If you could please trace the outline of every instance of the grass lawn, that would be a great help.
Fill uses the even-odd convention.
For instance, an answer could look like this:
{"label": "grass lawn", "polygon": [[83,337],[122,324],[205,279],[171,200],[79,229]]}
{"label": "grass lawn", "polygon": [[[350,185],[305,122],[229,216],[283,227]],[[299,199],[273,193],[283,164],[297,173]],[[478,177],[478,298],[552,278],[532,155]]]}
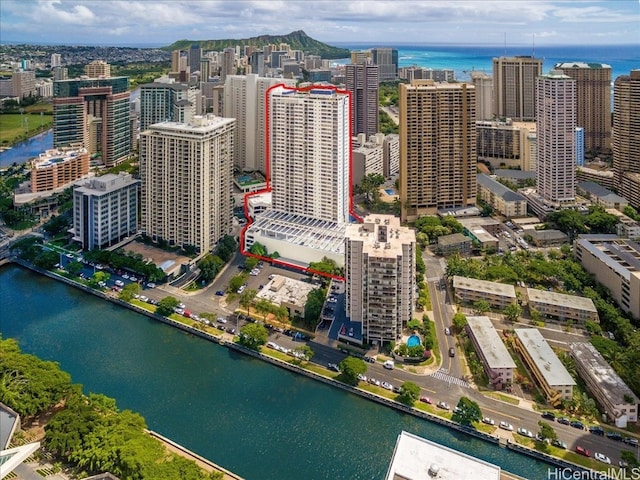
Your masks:
{"label": "grass lawn", "polygon": [[51,115],[43,115],[42,118],[37,113],[31,114],[24,114],[22,115],[18,114],[4,114],[0,115],[0,145],[6,146],[11,145],[17,141],[25,139],[26,129],[24,123],[21,126],[21,116],[23,121],[28,118],[29,133],[34,133],[41,130],[39,125],[42,120],[43,130],[50,128],[53,118]]}
{"label": "grass lawn", "polygon": [[513,398],[509,396],[501,394],[497,392],[485,392],[484,395],[488,397],[494,398],[514,405],[519,405],[519,401],[517,398]]}

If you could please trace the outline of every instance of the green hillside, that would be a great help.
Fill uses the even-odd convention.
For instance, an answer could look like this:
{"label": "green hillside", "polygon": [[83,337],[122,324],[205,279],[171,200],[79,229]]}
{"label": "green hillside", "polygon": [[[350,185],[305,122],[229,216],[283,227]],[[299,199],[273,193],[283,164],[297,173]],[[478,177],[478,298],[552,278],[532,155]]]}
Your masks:
{"label": "green hillside", "polygon": [[328,59],[348,58],[351,55],[348,49],[334,47],[316,40],[306,35],[305,31],[299,30],[286,35],[265,35],[243,39],[196,40],[179,40],[168,46],[163,48],[163,50],[184,50],[189,49],[191,45],[198,44],[204,50],[220,51],[230,47],[250,45],[261,48],[265,45],[274,44],[286,43],[294,50],[300,50],[308,54],[319,55],[323,58]]}

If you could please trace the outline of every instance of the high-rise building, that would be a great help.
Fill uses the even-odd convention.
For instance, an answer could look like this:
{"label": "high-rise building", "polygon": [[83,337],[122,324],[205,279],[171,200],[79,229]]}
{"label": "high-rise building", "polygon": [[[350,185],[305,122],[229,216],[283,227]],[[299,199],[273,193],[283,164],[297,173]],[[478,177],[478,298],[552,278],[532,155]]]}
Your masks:
{"label": "high-rise building", "polygon": [[537,162],[537,192],[544,200],[557,204],[571,203],[575,201],[575,184],[576,94],[576,81],[558,70],[551,70],[548,74],[538,77],[536,84]]}
{"label": "high-rise building", "polygon": [[68,78],[68,69],[65,67],[58,66],[54,68],[53,69],[53,79],[54,81],[63,80],[67,80]]}
{"label": "high-rise building", "polygon": [[129,174],[122,172],[118,174],[107,174],[103,176],[89,179],[76,185],[73,192],[73,221],[74,231],[73,240],[81,243],[83,249],[89,250],[102,248],[113,245],[127,237],[137,233],[138,225],[138,194],[140,186],[140,181],[135,179]]}
{"label": "high-rise building", "polygon": [[494,103],[493,112],[494,116],[508,118],[515,120],[535,120],[536,112],[535,98],[536,78],[542,74],[542,59],[538,59],[531,56],[517,56],[515,57],[501,57],[493,59],[493,73]]}
{"label": "high-rise building", "polygon": [[553,67],[576,81],[576,92],[577,126],[584,128],[584,144],[585,150],[598,152],[611,150],[611,66],[598,63],[567,62],[557,64]]}
{"label": "high-rise building", "polygon": [[110,64],[107,63],[101,60],[95,60],[84,66],[85,75],[91,78],[107,78],[111,77]]}
{"label": "high-rise building", "polygon": [[13,72],[12,73],[12,88],[13,96],[22,99],[26,97],[35,96],[37,92],[35,76],[35,71],[31,70],[18,70]]}
{"label": "high-rise building", "polygon": [[111,77],[107,78],[72,79],[54,82],[53,117],[54,147],[64,147],[73,144],[81,143],[89,150],[90,154],[100,153],[103,163],[108,167],[114,166],[130,156],[132,146],[130,122],[130,97],[128,77]]}
{"label": "high-rise building", "polygon": [[222,236],[230,233],[232,225],[232,182],[233,166],[232,157],[235,120],[208,115],[194,117],[190,123],[165,122],[152,125],[140,135],[141,215],[141,230],[154,241],[163,241],[172,246],[193,246],[200,254],[212,250]]}
{"label": "high-rise building", "polygon": [[175,83],[160,81],[157,80],[152,83],[145,84],[140,86],[140,132],[144,131],[153,124],[168,121],[182,123],[188,123],[195,114],[197,89],[190,87],[186,84],[182,83]]}
{"label": "high-rise building", "polygon": [[193,44],[190,48],[188,54],[188,65],[191,73],[193,73],[200,70],[200,63],[202,55],[202,51],[199,44]]}
{"label": "high-rise building", "polygon": [[339,223],[349,223],[349,168],[351,139],[349,124],[349,92],[315,86],[302,90],[276,86],[268,92],[270,174],[273,203],[273,209]]}
{"label": "high-rise building", "polygon": [[353,50],[350,52],[351,64],[371,63],[373,58],[372,50],[358,51]]}
{"label": "high-rise building", "polygon": [[345,264],[346,314],[352,322],[361,322],[363,337],[369,342],[393,342],[398,339],[406,322],[412,318],[412,313],[416,298],[416,282],[415,261],[416,241],[415,232],[411,229],[400,225],[399,218],[389,215],[368,215],[361,224],[347,225],[345,237]]}
{"label": "high-rise building", "polygon": [[41,154],[32,162],[30,179],[31,183],[31,192],[34,193],[53,190],[71,183],[89,174],[89,155],[87,150],[81,146],[76,146],[59,149],[51,149]]}
{"label": "high-rise building", "polygon": [[430,80],[415,80],[410,84],[400,84],[400,197],[403,221],[414,220],[423,215],[435,214],[441,209],[449,209],[476,205],[476,166],[475,87],[465,83],[436,83]]}
{"label": "high-rise building", "polygon": [[236,74],[235,49],[231,48],[225,48],[221,55],[221,60],[220,79],[222,83],[225,83],[227,76]]}
{"label": "high-rise building", "polygon": [[373,63],[379,67],[379,81],[384,82],[397,80],[398,74],[398,49],[384,47],[371,49]]}
{"label": "high-rise building", "polygon": [[201,57],[200,62],[199,73],[200,71],[200,80],[206,82],[210,78],[211,74],[211,59],[208,57]]}
{"label": "high-rise building", "polygon": [[640,150],[640,69],[631,70],[629,75],[620,76],[615,80],[614,91],[613,140],[613,165],[618,192],[629,201],[634,208],[640,209],[640,163],[638,157]]}
{"label": "high-rise building", "polygon": [[471,76],[472,82],[475,87],[476,93],[476,118],[479,120],[490,120],[493,116],[493,81],[492,77],[485,73],[478,71],[472,71]]}
{"label": "high-rise building", "polygon": [[585,131],[583,127],[576,127],[575,132],[575,143],[576,147],[575,154],[575,162],[576,166],[584,166],[585,148]]}
{"label": "high-rise building", "polygon": [[56,53],[52,53],[54,54],[51,54],[51,59],[50,64],[51,62],[51,67],[53,70],[53,68],[61,66],[61,54]]}
{"label": "high-rise building", "polygon": [[351,94],[351,125],[353,136],[362,133],[368,137],[377,133],[379,129],[378,112],[378,77],[379,67],[376,65],[363,63],[359,64],[349,64],[345,66],[346,72],[346,88]]}
{"label": "high-rise building", "polygon": [[249,62],[251,69],[250,73],[258,75],[259,77],[263,77],[265,68],[264,65],[264,53],[262,52],[256,51],[251,54],[249,58]]}
{"label": "high-rise building", "polygon": [[171,72],[180,72],[181,70],[181,60],[183,52],[184,51],[178,50],[173,50],[171,54]]}
{"label": "high-rise building", "polygon": [[234,165],[242,171],[259,171],[264,174],[266,170],[265,160],[266,156],[266,93],[269,88],[278,84],[290,86],[295,86],[295,81],[275,78],[269,78],[259,77],[256,73],[244,76],[232,75],[227,77],[224,87],[224,117],[236,118],[234,150]]}

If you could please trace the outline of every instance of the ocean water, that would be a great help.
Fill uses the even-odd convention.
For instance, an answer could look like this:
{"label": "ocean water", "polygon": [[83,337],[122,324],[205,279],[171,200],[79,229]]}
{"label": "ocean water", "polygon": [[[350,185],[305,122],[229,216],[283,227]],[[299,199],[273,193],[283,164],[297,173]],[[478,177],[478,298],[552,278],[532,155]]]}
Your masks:
{"label": "ocean water", "polygon": [[[364,50],[384,46],[398,49],[398,59],[399,67],[406,67],[414,65],[421,67],[437,69],[453,69],[457,80],[469,80],[471,71],[482,71],[492,76],[492,58],[502,56],[528,55],[543,59],[543,73],[550,71],[556,63],[576,61],[590,63],[604,63],[612,66],[612,80],[621,75],[628,75],[631,69],[640,69],[640,45],[594,46],[513,46],[455,46],[439,45],[435,46],[419,45],[336,44],[353,50]],[[335,63],[350,63],[349,59],[336,60]]]}

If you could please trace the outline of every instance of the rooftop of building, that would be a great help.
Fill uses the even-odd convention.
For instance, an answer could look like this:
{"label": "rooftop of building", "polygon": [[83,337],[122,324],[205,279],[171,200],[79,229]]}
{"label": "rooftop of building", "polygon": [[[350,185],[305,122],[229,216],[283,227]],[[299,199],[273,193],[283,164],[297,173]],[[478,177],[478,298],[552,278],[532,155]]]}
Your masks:
{"label": "rooftop of building", "polygon": [[628,282],[632,274],[640,277],[640,243],[632,240],[622,239],[613,235],[611,239],[603,238],[589,238],[579,237],[576,243],[601,261],[618,275],[623,278]]}
{"label": "rooftop of building", "polygon": [[453,283],[454,288],[461,288],[485,293],[495,295],[500,295],[516,299],[515,287],[512,285],[476,279],[468,277],[454,276]]}
{"label": "rooftop of building", "polygon": [[611,65],[600,63],[595,63],[589,62],[591,63],[579,62],[564,62],[555,64],[554,68],[561,69],[578,69],[576,68],[583,69],[611,69]]}
{"label": "rooftop of building", "polygon": [[543,337],[539,330],[534,328],[523,328],[521,329],[515,329],[515,333],[528,353],[535,365],[537,369],[544,378],[547,384],[552,387],[557,386],[576,385],[574,380]]}
{"label": "rooftop of building", "polygon": [[491,217],[469,217],[467,218],[462,218],[458,219],[459,223],[464,227],[468,229],[479,226],[484,228],[492,226],[496,226],[500,224],[499,221]]}
{"label": "rooftop of building", "polygon": [[554,80],[573,80],[570,76],[566,75],[562,70],[557,70],[553,69],[548,72],[548,73],[540,75],[538,78]]}
{"label": "rooftop of building", "polygon": [[54,165],[78,158],[83,155],[87,155],[88,152],[86,148],[79,146],[80,147],[66,148],[56,148],[47,150],[44,152],[39,154],[33,163],[33,167],[37,169],[48,168]]}
{"label": "rooftop of building", "polygon": [[[594,383],[612,403],[618,405],[631,403],[636,404],[640,403],[639,399],[623,381],[619,376],[592,344],[587,342],[577,342],[568,344],[572,355],[580,364],[584,365],[587,372],[594,379]],[[630,397],[632,401],[625,400],[625,397]]]}
{"label": "rooftop of building", "polygon": [[423,480],[427,478],[437,478],[441,480],[499,480],[501,472],[500,467],[410,433],[402,431],[398,437],[390,464],[384,480]]}
{"label": "rooftop of building", "polygon": [[480,209],[475,206],[464,206],[462,207],[458,207],[442,209],[438,209],[437,213],[440,216],[452,216],[457,219],[465,217],[473,217],[481,215]]}
{"label": "rooftop of building", "polygon": [[537,217],[522,217],[518,218],[512,218],[511,221],[516,225],[521,226],[528,225],[537,224],[541,223],[540,219]]}
{"label": "rooftop of building", "polygon": [[243,172],[234,176],[234,182],[238,184],[241,188],[257,184],[261,184],[267,182],[263,175],[259,172]]}
{"label": "rooftop of building", "polygon": [[473,84],[469,84],[462,82],[448,83],[450,82],[437,82],[433,80],[427,79],[413,79],[410,84],[401,84],[410,90],[461,90],[463,89],[474,90],[475,86]]}
{"label": "rooftop of building", "polygon": [[148,130],[163,131],[179,133],[191,133],[200,134],[213,131],[221,127],[235,122],[235,118],[229,118],[219,117],[212,114],[208,114],[203,116],[194,116],[188,123],[167,121],[156,123],[150,126]]}
{"label": "rooftop of building", "polygon": [[468,237],[460,233],[453,233],[455,234],[445,235],[438,237],[438,246],[448,246],[457,245],[463,243],[471,242],[472,240]]}
{"label": "rooftop of building", "polygon": [[188,90],[189,86],[185,83],[176,82],[172,79],[165,78],[160,81],[157,80],[153,82],[140,85],[140,89],[146,90],[147,89],[160,89],[183,90]]}
{"label": "rooftop of building", "polygon": [[348,224],[345,231],[345,236],[351,241],[363,241],[363,252],[372,257],[387,258],[403,256],[403,245],[415,243],[416,239],[414,230],[401,226],[399,218],[391,215],[380,215],[379,214],[366,216],[361,224]]}
{"label": "rooftop of building", "polygon": [[589,181],[584,181],[577,184],[578,188],[588,193],[588,194],[598,198],[604,201],[616,203],[629,203],[626,199],[616,194],[612,191],[602,186],[597,183]]}
{"label": "rooftop of building", "polygon": [[561,231],[554,229],[539,230],[533,229],[527,229],[527,235],[530,235],[534,240],[539,241],[564,241],[568,242],[569,237]]}
{"label": "rooftop of building", "polygon": [[534,179],[536,178],[536,171],[530,171],[511,169],[494,169],[494,176],[502,178],[511,178],[519,180],[523,180]]}
{"label": "rooftop of building", "polygon": [[482,244],[494,242],[498,242],[498,239],[487,231],[484,227],[480,226],[473,226],[466,229],[469,234]]}
{"label": "rooftop of building", "polygon": [[598,313],[592,301],[590,298],[573,295],[564,294],[545,290],[540,290],[531,288],[527,288],[527,293],[529,302],[535,302],[580,310]]}
{"label": "rooftop of building", "polygon": [[259,231],[262,235],[293,244],[328,252],[344,253],[344,243],[346,224],[341,224],[300,215],[273,210],[268,210],[258,215],[247,231]]}
{"label": "rooftop of building", "polygon": [[256,298],[261,299],[265,299],[276,305],[282,305],[287,304],[294,305],[298,307],[304,307],[308,295],[316,286],[310,283],[279,275],[275,275],[273,279],[271,280],[257,293]]}
{"label": "rooftop of building", "polygon": [[123,187],[134,184],[140,183],[140,180],[135,179],[132,175],[124,172],[119,173],[121,174],[107,174],[100,177],[96,177],[80,181],[75,184],[76,186],[74,191],[92,195],[98,194],[103,195]]}
{"label": "rooftop of building", "polygon": [[525,197],[515,192],[499,182],[487,175],[481,174],[477,175],[477,184],[488,189],[494,194],[500,197],[505,201],[510,202],[526,201]]}
{"label": "rooftop of building", "polygon": [[490,318],[485,316],[467,316],[467,323],[475,338],[490,369],[505,368],[516,368],[516,365],[509,353],[492,323]]}

